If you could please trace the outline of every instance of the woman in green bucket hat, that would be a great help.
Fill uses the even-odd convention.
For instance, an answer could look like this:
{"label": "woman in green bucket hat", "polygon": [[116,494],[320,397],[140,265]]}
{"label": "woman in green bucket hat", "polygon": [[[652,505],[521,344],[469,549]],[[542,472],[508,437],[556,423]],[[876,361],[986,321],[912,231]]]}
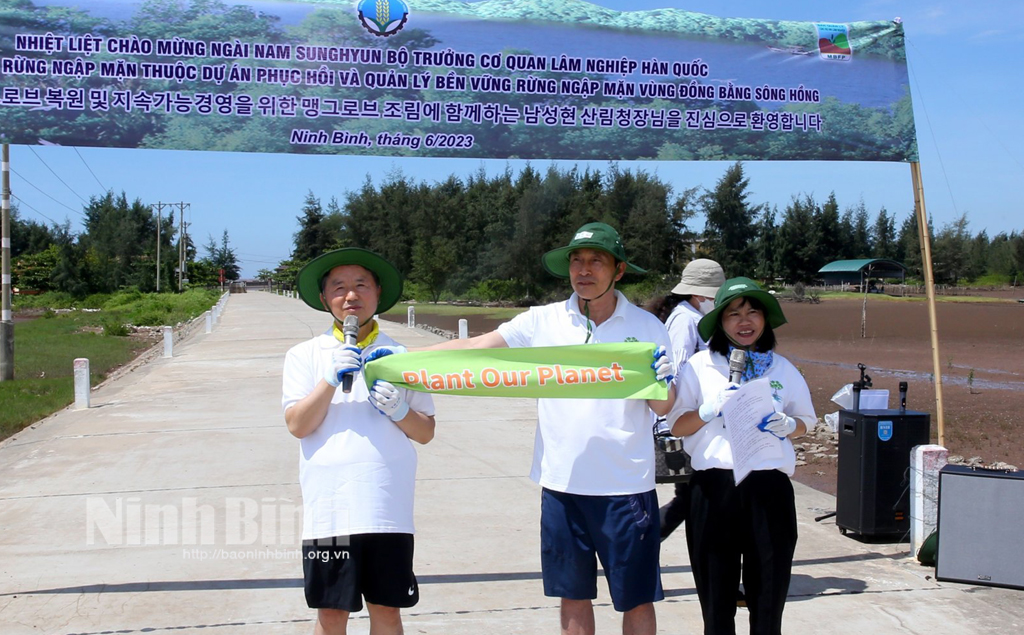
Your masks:
{"label": "woman in green bucket hat", "polygon": [[[699,336],[709,339],[709,349],[693,355],[679,371],[677,403],[669,418],[675,417],[672,434],[682,436],[694,470],[691,482],[691,507],[686,529],[689,554],[707,633],[734,632],[736,589],[741,577],[750,613],[750,632],[781,634],[783,611],[788,590],[797,535],[794,494],[790,480],[795,468],[795,454],[791,438],[803,435],[816,421],[809,390],[799,370],[775,351],[775,329],[787,322],[777,299],[749,278],[739,277],[725,281],[716,294],[714,308],[698,323]],[[746,360],[739,382],[764,381],[772,396],[773,411],[765,415],[755,430],[773,451],[752,466],[752,471],[737,485],[733,474],[734,460],[732,440],[721,409],[740,387],[730,380],[730,356],[736,348],[744,351]]]}

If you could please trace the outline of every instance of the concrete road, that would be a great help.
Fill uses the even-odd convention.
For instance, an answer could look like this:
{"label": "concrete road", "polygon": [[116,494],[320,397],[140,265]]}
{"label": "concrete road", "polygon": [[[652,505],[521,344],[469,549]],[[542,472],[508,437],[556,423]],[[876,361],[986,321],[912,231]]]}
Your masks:
{"label": "concrete road", "polygon": [[[286,432],[280,409],[280,374],[285,350],[328,327],[328,319],[297,301],[260,292],[232,296],[216,329],[178,344],[172,359],[158,359],[94,391],[90,410],[61,412],[0,444],[0,631],[3,635],[133,633],[310,634],[314,612],[305,607],[301,586],[299,490],[297,482],[298,442]],[[405,613],[406,633],[557,633],[558,601],[542,595],[539,560],[539,489],[528,479],[535,418],[532,400],[437,397],[437,438],[419,449],[416,570],[421,583],[421,603]],[[833,497],[796,485],[800,536],[785,623],[787,632],[948,634],[1018,633],[1024,629],[1024,596],[1015,591],[935,582],[934,571],[908,559],[905,545],[868,545],[840,535],[832,521],[816,524],[812,518],[836,507]],[[668,598],[657,606],[660,633],[700,633],[702,624],[681,532],[663,544],[663,580]],[[619,632],[620,624],[601,581],[596,611],[599,633]],[[384,322],[383,329],[411,347],[438,340],[438,336]],[[351,621],[349,633],[368,633],[368,619],[361,613]],[[739,632],[746,632],[746,611],[738,611]],[[672,486],[659,486],[663,500]]]}

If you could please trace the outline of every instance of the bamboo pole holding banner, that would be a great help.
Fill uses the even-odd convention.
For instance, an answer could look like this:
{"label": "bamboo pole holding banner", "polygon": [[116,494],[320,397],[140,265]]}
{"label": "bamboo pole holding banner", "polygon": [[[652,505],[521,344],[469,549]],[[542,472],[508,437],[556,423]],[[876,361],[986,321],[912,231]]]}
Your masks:
{"label": "bamboo pole holding banner", "polygon": [[920,163],[915,161],[910,163],[914,191],[915,211],[917,219],[919,239],[922,256],[922,267],[925,278],[925,285],[928,304],[931,339],[937,420],[938,444],[944,446],[944,415],[942,395],[942,384],[940,358],[938,344],[938,332],[930,241],[924,198],[923,185],[921,174]]}

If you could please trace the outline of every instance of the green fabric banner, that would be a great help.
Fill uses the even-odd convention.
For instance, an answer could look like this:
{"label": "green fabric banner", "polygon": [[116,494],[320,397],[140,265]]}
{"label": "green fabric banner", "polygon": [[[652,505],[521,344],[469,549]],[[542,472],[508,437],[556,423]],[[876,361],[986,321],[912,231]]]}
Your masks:
{"label": "green fabric banner", "polygon": [[666,399],[668,394],[667,385],[656,380],[652,367],[654,344],[636,342],[549,347],[509,348],[417,352],[389,355],[364,365],[364,377],[368,387],[379,378],[395,385],[422,392],[476,396],[546,398]]}

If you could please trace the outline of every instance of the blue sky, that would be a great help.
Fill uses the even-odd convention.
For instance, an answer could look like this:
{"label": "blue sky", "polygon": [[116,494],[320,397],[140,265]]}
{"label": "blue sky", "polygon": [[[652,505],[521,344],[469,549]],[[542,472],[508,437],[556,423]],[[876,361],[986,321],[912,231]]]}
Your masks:
{"label": "blue sky", "polygon": [[[843,22],[903,18],[927,208],[937,229],[966,212],[972,233],[987,229],[989,234],[1024,230],[1024,126],[1020,120],[1024,95],[1019,58],[1024,42],[1024,3],[1006,0],[980,2],[865,0],[837,4],[807,1],[778,2],[683,0],[595,0],[597,4],[620,10],[641,10],[671,6],[726,17],[748,17],[787,20]],[[412,178],[433,182],[453,174],[466,175],[483,167],[490,173],[504,171],[506,161],[470,159],[404,159],[363,157],[236,154],[176,151],[11,146],[12,189],[24,219],[64,221],[80,226],[82,202],[111,188],[147,203],[184,201],[191,204],[186,219],[199,246],[227,230],[247,278],[289,256],[302,202],[310,189],[326,204],[333,195],[343,202],[346,192],[360,188],[367,174],[382,175],[396,168]],[[843,208],[864,202],[872,216],[883,206],[901,222],[914,207],[909,164],[855,162],[749,162],[744,165],[750,181],[751,201],[784,208],[793,194],[812,194],[821,201],[833,190]],[[725,162],[622,162],[623,167],[641,168],[657,174],[679,191],[695,186],[712,187],[729,164]],[[608,164],[597,161],[590,166],[604,171]],[[703,219],[696,219],[692,229],[703,229]],[[545,168],[550,162],[534,161],[535,167]],[[513,161],[512,169],[519,170],[524,162]]]}

